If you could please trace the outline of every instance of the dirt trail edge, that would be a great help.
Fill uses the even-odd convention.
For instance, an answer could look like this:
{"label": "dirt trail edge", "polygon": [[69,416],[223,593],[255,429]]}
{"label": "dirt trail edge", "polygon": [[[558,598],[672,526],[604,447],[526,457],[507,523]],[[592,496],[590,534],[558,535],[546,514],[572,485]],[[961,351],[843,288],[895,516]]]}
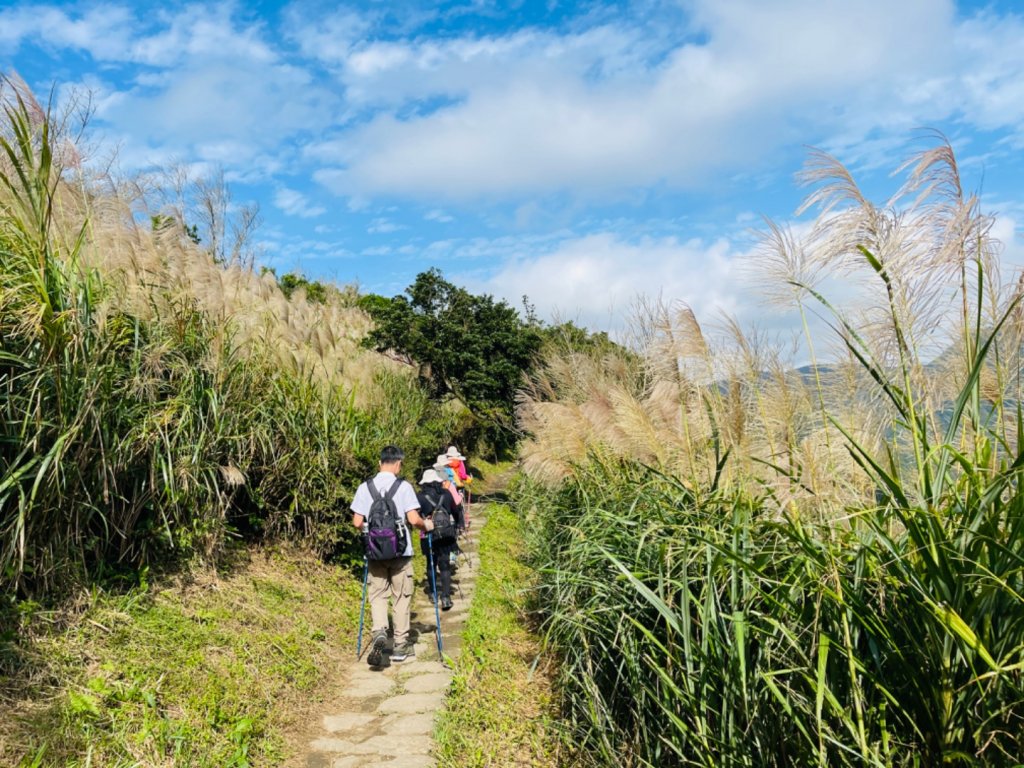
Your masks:
{"label": "dirt trail edge", "polygon": [[[452,672],[440,660],[437,647],[435,611],[421,577],[416,586],[412,609],[411,636],[415,641],[416,656],[381,670],[369,669],[366,658],[368,640],[364,641],[363,657],[357,661],[354,651],[342,676],[348,679],[344,691],[311,732],[319,731],[319,736],[311,741],[303,764],[308,768],[431,768],[437,764],[432,756],[434,720],[443,707]],[[461,648],[461,636],[474,590],[478,563],[476,542],[485,522],[486,503],[473,502],[470,535],[459,540],[462,550],[453,579],[453,609],[441,613],[442,646],[446,657],[453,661],[458,658]]]}

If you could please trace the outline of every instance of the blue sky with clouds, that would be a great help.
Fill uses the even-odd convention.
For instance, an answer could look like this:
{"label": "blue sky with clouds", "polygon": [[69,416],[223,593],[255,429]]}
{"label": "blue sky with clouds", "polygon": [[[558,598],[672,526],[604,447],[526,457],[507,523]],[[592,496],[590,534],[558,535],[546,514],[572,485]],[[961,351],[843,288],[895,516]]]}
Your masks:
{"label": "blue sky with clouds", "polygon": [[910,151],[922,148],[921,127],[945,131],[958,152],[967,188],[981,189],[1010,262],[1024,263],[1024,195],[1020,184],[1024,138],[1024,9],[1015,2],[975,3],[934,0],[680,0],[673,2],[526,2],[200,3],[25,3],[0,0],[0,70],[15,70],[39,93],[87,87],[95,100],[90,139],[106,151],[117,146],[117,163],[124,173],[183,162],[198,172],[222,166],[236,202],[258,202],[264,222],[257,234],[265,263],[391,295],[399,292],[424,268],[439,266],[452,281],[517,302],[526,293],[540,311],[601,328],[621,328],[625,311],[639,292],[688,301],[701,317],[722,310],[759,318],[745,260],[760,216],[789,220],[802,196],[793,179],[811,145],[833,151],[880,201],[899,185],[889,174]]}

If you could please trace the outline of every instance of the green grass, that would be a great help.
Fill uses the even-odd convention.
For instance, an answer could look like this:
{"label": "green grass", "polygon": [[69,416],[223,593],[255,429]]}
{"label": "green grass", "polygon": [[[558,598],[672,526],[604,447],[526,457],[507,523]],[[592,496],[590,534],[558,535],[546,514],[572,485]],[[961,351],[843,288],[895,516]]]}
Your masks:
{"label": "green grass", "polygon": [[535,668],[540,646],[537,637],[524,625],[523,618],[531,573],[522,560],[522,535],[519,518],[506,506],[490,505],[487,522],[480,535],[480,565],[473,602],[463,636],[463,643],[445,712],[440,716],[436,730],[438,763],[447,766],[505,766],[510,765],[557,766],[557,745],[549,716],[551,711],[550,681],[543,666]]}
{"label": "green grass", "polygon": [[505,461],[494,463],[488,461],[482,457],[478,456],[469,457],[469,470],[472,475],[479,480],[485,483],[489,483],[496,477],[509,470],[514,466],[512,462]]}
{"label": "green grass", "polygon": [[324,697],[338,658],[350,652],[358,616],[360,583],[351,575],[295,552],[253,550],[247,561],[223,576],[208,575],[191,584],[150,586],[143,584],[121,594],[97,591],[83,597],[76,615],[50,613],[22,605],[20,638],[0,647],[0,658],[13,673],[0,679],[0,764],[23,766],[278,766],[292,750],[290,733]]}

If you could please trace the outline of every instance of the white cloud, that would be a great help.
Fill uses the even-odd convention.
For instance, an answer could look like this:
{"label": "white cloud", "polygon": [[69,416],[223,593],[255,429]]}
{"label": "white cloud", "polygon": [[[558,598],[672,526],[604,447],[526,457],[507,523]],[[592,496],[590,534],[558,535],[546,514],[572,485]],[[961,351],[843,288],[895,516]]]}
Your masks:
{"label": "white cloud", "polygon": [[317,163],[316,179],[362,206],[375,197],[393,195],[464,202],[531,199],[553,193],[605,199],[652,187],[697,188],[720,174],[776,167],[772,159],[801,142],[821,143],[858,165],[886,161],[910,129],[952,118],[1024,139],[1024,21],[990,11],[958,19],[952,0],[861,0],[793,0],[768,4],[751,0],[688,0],[682,12],[628,7],[619,19],[600,9],[575,19],[568,32],[526,27],[501,35],[430,36],[403,32],[404,20],[385,8],[321,10],[301,2],[285,9],[280,27],[254,20],[239,3],[196,4],[143,13],[118,5],[93,5],[78,13],[55,6],[24,6],[0,11],[0,49],[15,49],[29,38],[45,46],[83,49],[99,60],[141,65],[129,87],[103,87],[96,116],[124,142],[126,158],[197,154],[199,161],[244,165],[273,151],[281,162]]}
{"label": "white cloud", "polygon": [[375,42],[354,50],[343,73],[348,100],[382,109],[373,119],[312,150],[311,154],[336,166],[319,171],[316,178],[340,194],[391,194],[468,201],[484,196],[501,200],[565,190],[583,197],[648,186],[696,187],[724,169],[730,172],[769,164],[776,150],[809,140],[839,149],[859,150],[860,160],[890,162],[892,146],[913,128],[953,119],[994,129],[1016,130],[1024,114],[1024,45],[1024,26],[1019,18],[984,15],[958,22],[949,0],[847,2],[806,0],[767,4],[745,0],[701,0],[688,4],[700,42],[682,42],[682,29],[670,43],[626,22],[565,35],[527,30],[503,37]]}
{"label": "white cloud", "polygon": [[134,16],[126,6],[99,4],[87,8],[79,14],[73,15],[58,7],[46,5],[26,5],[0,10],[0,51],[6,50],[16,51],[24,41],[30,41],[48,48],[69,48],[85,51],[99,60],[121,59],[129,48],[129,40],[136,26]]}
{"label": "white cloud", "polygon": [[382,217],[373,219],[367,229],[368,234],[386,234],[395,232],[406,228],[387,219]]}
{"label": "white cloud", "polygon": [[454,217],[448,214],[444,211],[440,209],[433,209],[424,214],[424,219],[428,221],[434,221],[440,223],[449,223],[454,221]]}
{"label": "white cloud", "polygon": [[97,116],[106,122],[115,125],[132,137],[145,137],[150,144],[192,148],[203,160],[230,160],[238,164],[250,160],[262,149],[278,148],[284,138],[316,121],[323,96],[303,71],[286,65],[265,65],[261,62],[237,60],[229,63],[205,60],[177,70],[166,86],[157,90],[134,89],[113,102]]}
{"label": "white cloud", "polygon": [[[612,231],[587,235],[558,238],[500,238],[493,241],[475,240],[464,243],[440,240],[423,250],[431,259],[449,261],[489,253],[497,266],[485,275],[471,272],[449,276],[473,290],[497,295],[517,307],[525,294],[543,319],[572,320],[592,330],[604,330],[623,339],[639,298],[686,302],[703,326],[709,327],[728,314],[744,325],[788,336],[801,326],[795,307],[780,307],[767,294],[765,282],[782,279],[765,273],[752,257],[758,246],[748,241],[741,243],[723,238],[686,240],[675,237],[626,237]],[[996,216],[991,234],[1000,244],[1002,280],[1014,285],[1024,268],[1024,231],[1019,222],[1024,209],[1014,208],[1014,213]],[[832,275],[817,287],[834,304],[848,309],[873,297],[868,287],[846,276]],[[817,341],[825,343],[818,352],[825,355],[837,339],[812,301],[807,320]],[[791,229],[800,238],[810,233],[808,223],[795,223]]]}
{"label": "white cloud", "polygon": [[[1024,44],[1024,21],[1021,17],[1001,18],[986,13],[976,18],[967,20],[958,28],[955,39],[959,87],[954,87],[947,98],[967,98],[959,105],[974,125],[986,129],[997,129],[1009,125],[1020,126],[1024,119]],[[936,84],[936,93],[928,96],[938,96],[942,84]],[[1024,136],[1018,129],[1017,140]]]}
{"label": "white cloud", "polygon": [[370,29],[370,22],[366,17],[351,10],[339,9],[325,16],[305,5],[292,5],[285,12],[285,36],[297,44],[304,55],[330,64],[339,64],[346,59],[353,44]]}
{"label": "white cloud", "polygon": [[1008,278],[1011,270],[1017,272],[1024,271],[1024,226],[1021,221],[1024,217],[1024,208],[1018,206],[1016,211],[995,216],[992,228],[991,234],[1000,244],[1000,261],[1003,267],[1004,278]]}
{"label": "white cloud", "polygon": [[534,250],[534,245],[524,243],[522,253],[507,257],[494,275],[483,279],[471,278],[466,281],[472,289],[485,291],[503,298],[517,306],[525,294],[542,317],[570,319],[592,329],[621,334],[625,328],[631,308],[640,296],[685,301],[702,320],[725,313],[741,315],[753,307],[753,298],[742,291],[738,277],[745,254],[726,241],[682,241],[673,237],[627,241],[612,233],[600,233],[569,239]]}
{"label": "white cloud", "polygon": [[172,157],[187,157],[191,161],[222,164],[236,178],[253,179],[277,172],[283,162],[298,155],[298,148],[282,142],[300,131],[316,134],[337,122],[342,96],[317,82],[316,73],[287,60],[264,24],[243,18],[237,2],[197,4],[142,13],[120,6],[94,5],[77,15],[59,8],[26,6],[0,11],[0,53],[30,42],[43,48],[84,50],[97,61],[124,64],[123,68],[100,67],[83,75],[80,85],[94,94],[95,124],[120,146],[119,160],[128,169],[166,163]]}
{"label": "white cloud", "polygon": [[138,63],[164,67],[174,66],[199,60],[238,61],[249,63],[273,64],[280,58],[270,43],[264,40],[264,30],[260,24],[241,26],[235,24],[234,16],[238,6],[230,1],[216,4],[195,4],[186,6],[173,14],[163,11],[156,13],[157,21],[166,26],[157,33],[139,38],[131,48],[130,59]]}
{"label": "white cloud", "polygon": [[319,216],[326,212],[325,207],[311,205],[307,197],[297,191],[283,187],[274,192],[274,205],[289,215],[305,218],[311,218]]}

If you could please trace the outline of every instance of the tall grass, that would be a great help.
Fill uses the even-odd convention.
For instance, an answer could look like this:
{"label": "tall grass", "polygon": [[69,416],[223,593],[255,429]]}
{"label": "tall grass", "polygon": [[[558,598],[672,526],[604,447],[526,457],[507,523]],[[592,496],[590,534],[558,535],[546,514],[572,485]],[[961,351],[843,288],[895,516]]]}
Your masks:
{"label": "tall grass", "polygon": [[[621,358],[568,363],[555,357],[524,397],[521,414],[535,437],[524,453],[530,480],[523,493],[534,501],[534,553],[544,581],[537,597],[549,641],[562,660],[563,707],[581,745],[581,760],[608,765],[1017,765],[1024,757],[1024,503],[1021,499],[1020,300],[1018,284],[1001,282],[997,252],[975,199],[962,193],[952,151],[944,144],[913,159],[903,197],[882,208],[866,200],[841,164],[815,154],[807,172],[822,212],[805,239],[771,226],[762,257],[806,318],[811,307],[825,315],[837,341],[835,359],[794,373],[777,350],[732,328],[727,343],[709,343],[690,315],[649,314],[638,348],[643,370],[628,369]],[[860,289],[839,305],[824,293],[836,275]],[[808,346],[822,348],[823,339],[806,326]]]}
{"label": "tall grass", "polygon": [[150,563],[168,556],[212,555],[233,535],[301,535],[326,554],[342,550],[350,539],[345,510],[355,483],[375,467],[374,454],[387,442],[405,443],[413,459],[431,457],[446,440],[455,417],[432,404],[407,370],[357,345],[370,321],[339,292],[323,305],[308,303],[300,292],[286,299],[271,277],[220,263],[187,237],[180,221],[153,228],[154,214],[128,184],[92,177],[83,169],[62,164],[75,156],[49,112],[13,81],[3,80],[0,89],[4,110],[0,126],[0,587],[9,594],[39,595],[79,576]]}

